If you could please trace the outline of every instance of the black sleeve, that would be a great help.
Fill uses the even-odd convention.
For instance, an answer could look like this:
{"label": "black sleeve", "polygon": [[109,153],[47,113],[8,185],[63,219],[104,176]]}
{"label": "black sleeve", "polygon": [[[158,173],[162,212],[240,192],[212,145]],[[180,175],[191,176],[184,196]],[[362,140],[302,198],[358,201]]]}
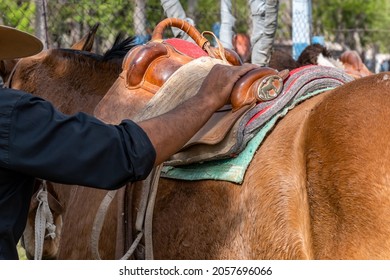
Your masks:
{"label": "black sleeve", "polygon": [[136,124],[130,120],[124,121],[119,125],[108,125],[89,115],[82,113],[71,115],[65,115],[56,110],[50,103],[32,95],[13,90],[3,89],[0,96],[0,163],[3,167],[44,179],[59,183],[89,186],[98,188],[113,189],[122,186],[127,182],[145,179],[153,167],[156,155],[155,150],[145,132]]}

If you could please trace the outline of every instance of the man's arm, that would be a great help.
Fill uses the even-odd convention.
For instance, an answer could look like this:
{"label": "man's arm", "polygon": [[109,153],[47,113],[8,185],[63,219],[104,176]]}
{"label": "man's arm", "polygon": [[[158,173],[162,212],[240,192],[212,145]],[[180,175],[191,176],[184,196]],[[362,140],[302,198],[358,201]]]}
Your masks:
{"label": "man's arm", "polygon": [[[67,184],[75,184],[107,189],[114,189],[122,186],[127,182],[145,179],[154,166],[160,164],[181,148],[202,126],[211,116],[214,112],[228,102],[233,85],[240,77],[257,66],[249,65],[242,66],[231,66],[215,65],[204,81],[197,94],[174,109],[157,117],[136,124],[132,121],[126,120],[119,125],[108,125],[93,117],[83,113],[68,115],[63,114],[55,109],[52,104],[40,98],[18,91],[4,88],[1,93],[0,104],[2,111],[0,121],[0,166],[4,168],[55,182]],[[184,117],[186,122],[180,122]]]}
{"label": "man's arm", "polygon": [[1,89],[0,106],[1,110],[0,119],[0,166],[9,170],[64,184],[73,184],[110,189],[122,186],[127,182],[145,179],[153,167],[155,160],[155,150],[147,135],[137,124],[129,120],[125,120],[119,125],[109,125],[89,115],[82,113],[71,115],[65,115],[54,108],[52,104],[38,97],[20,91],[9,89]]}

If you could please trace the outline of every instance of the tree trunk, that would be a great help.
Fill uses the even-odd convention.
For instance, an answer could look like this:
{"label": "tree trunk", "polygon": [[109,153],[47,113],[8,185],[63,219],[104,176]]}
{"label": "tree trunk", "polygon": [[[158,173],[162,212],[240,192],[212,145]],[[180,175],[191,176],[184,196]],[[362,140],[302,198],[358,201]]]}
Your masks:
{"label": "tree trunk", "polygon": [[47,10],[47,4],[46,0],[35,0],[36,4],[36,16],[35,27],[36,33],[35,35],[43,42],[45,50],[49,48],[49,42],[47,34],[47,26],[46,22]]}
{"label": "tree trunk", "polygon": [[194,19],[195,17],[195,12],[197,7],[198,1],[199,0],[188,0],[188,5],[187,14],[190,18]]}
{"label": "tree trunk", "polygon": [[146,27],[146,14],[145,16],[146,7],[145,0],[135,0],[134,17],[133,15],[134,21],[134,25],[135,35],[143,36],[147,36]]}

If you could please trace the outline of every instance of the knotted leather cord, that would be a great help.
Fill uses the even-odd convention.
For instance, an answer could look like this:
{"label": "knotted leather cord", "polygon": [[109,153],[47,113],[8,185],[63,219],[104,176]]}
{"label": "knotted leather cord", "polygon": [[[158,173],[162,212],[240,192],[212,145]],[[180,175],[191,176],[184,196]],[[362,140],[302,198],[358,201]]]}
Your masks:
{"label": "knotted leather cord", "polygon": [[[152,228],[152,220],[159,179],[162,168],[162,164],[153,169],[149,176],[144,181],[142,195],[140,203],[139,211],[137,215],[136,226],[136,230],[138,231],[137,236],[128,250],[119,260],[126,260],[130,258],[139,244],[143,236],[145,235],[145,259],[153,259]],[[109,191],[103,199],[100,205],[94,220],[91,237],[91,251],[93,259],[101,260],[99,249],[99,241],[100,235],[108,208],[118,190],[113,191]]]}
{"label": "knotted leather cord", "polygon": [[[48,195],[46,181],[42,179],[42,185],[41,183],[42,188],[37,192],[36,198],[39,203],[36,211],[35,224],[35,245],[34,260],[42,260],[44,240],[48,236],[53,239],[57,236],[56,235],[55,231],[56,227],[53,221],[53,216],[50,209],[48,202]],[[46,229],[48,230],[48,234],[45,236]]]}
{"label": "knotted leather cord", "polygon": [[[218,38],[213,32],[209,31],[204,31],[201,33],[203,37],[204,33],[205,34],[211,35],[217,43],[219,52],[219,55],[224,62],[229,63],[229,62],[226,58],[224,48],[222,44]],[[207,51],[210,56],[215,57],[214,52],[209,48],[208,47]],[[213,55],[211,54],[212,52],[213,54]]]}

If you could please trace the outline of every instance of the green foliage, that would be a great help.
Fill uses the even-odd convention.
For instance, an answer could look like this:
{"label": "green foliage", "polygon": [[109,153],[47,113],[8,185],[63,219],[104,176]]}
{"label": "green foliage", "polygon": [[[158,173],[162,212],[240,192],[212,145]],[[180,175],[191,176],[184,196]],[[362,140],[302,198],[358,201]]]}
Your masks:
{"label": "green foliage", "polygon": [[389,32],[384,32],[390,24],[389,11],[389,5],[388,0],[376,0],[372,1],[362,0],[312,0],[313,12],[313,31],[317,34],[324,34],[328,40],[341,42],[348,44],[353,44],[353,36],[359,34],[362,45],[365,46],[375,43],[379,44],[383,48],[388,48],[390,41]]}
{"label": "green foliage", "polygon": [[19,242],[17,246],[18,253],[20,261],[21,260],[27,260],[26,252]]}
{"label": "green foliage", "polygon": [[[134,20],[138,15],[134,14],[134,8],[136,0],[116,0],[112,1],[100,0],[61,0],[55,1],[47,0],[47,24],[49,39],[52,47],[68,47],[85,34],[97,22],[101,23],[95,42],[100,45],[98,50],[102,51],[110,47],[116,35],[121,32],[127,35],[135,35]],[[327,41],[339,42],[353,48],[358,41],[364,48],[375,43],[384,51],[389,52],[390,39],[388,26],[390,25],[390,0],[312,0],[313,14],[313,35],[324,35]],[[35,33],[36,9],[35,3],[41,2],[32,0],[0,0],[0,23],[15,27],[31,33]],[[220,21],[220,0],[196,0],[196,7],[190,16],[195,20],[197,28],[201,31],[211,31],[213,24]],[[232,0],[232,12],[236,19],[235,29],[236,33],[246,33],[250,31],[251,22],[248,0]],[[291,39],[291,0],[280,0],[277,39]],[[146,7],[146,23],[145,28],[151,31],[165,16],[159,0],[144,0]],[[180,0],[184,10],[188,10],[190,1]]]}
{"label": "green foliage", "polygon": [[160,3],[160,0],[146,0],[146,9],[147,23],[147,27],[153,29],[159,22],[165,18],[164,11]]}
{"label": "green foliage", "polygon": [[75,30],[79,30],[78,38],[72,38],[74,41],[84,35],[88,31],[90,27],[99,22],[102,24],[98,32],[98,36],[105,38],[114,38],[119,32],[128,33],[133,33],[133,28],[131,24],[133,7],[130,1],[111,1],[95,0],[92,5],[90,0],[81,0],[79,1],[61,1],[63,2],[51,1],[48,2],[48,11],[49,17],[48,22],[53,23],[49,25],[49,34],[53,35],[53,40],[59,42],[60,46],[63,42],[61,41],[66,39],[65,35],[71,35]]}
{"label": "green foliage", "polygon": [[247,0],[232,0],[232,7],[233,13],[236,19],[235,30],[238,33],[249,33],[249,28],[251,20],[248,2]]}
{"label": "green foliage", "polygon": [[0,18],[0,22],[6,25],[14,27],[27,32],[34,32],[35,5],[34,1],[26,1],[4,0],[0,0],[0,12],[1,10]]}
{"label": "green foliage", "polygon": [[382,3],[376,3],[375,11],[372,15],[373,19],[372,30],[376,31],[370,32],[371,34],[370,38],[371,42],[378,42],[381,52],[390,52],[390,31],[389,27],[390,23],[390,4],[388,0],[377,1]]}

